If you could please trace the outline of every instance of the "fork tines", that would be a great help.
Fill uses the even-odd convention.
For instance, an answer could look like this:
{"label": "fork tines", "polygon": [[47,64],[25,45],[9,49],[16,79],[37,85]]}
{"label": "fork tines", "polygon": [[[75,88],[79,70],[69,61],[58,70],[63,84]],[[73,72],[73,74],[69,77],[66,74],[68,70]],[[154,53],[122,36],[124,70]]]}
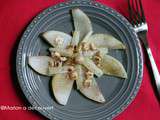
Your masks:
{"label": "fork tines", "polygon": [[142,23],[146,21],[144,14],[144,10],[143,9],[141,0],[128,0],[128,5],[129,15],[130,21],[133,23],[131,24],[135,26],[136,24],[137,26]]}

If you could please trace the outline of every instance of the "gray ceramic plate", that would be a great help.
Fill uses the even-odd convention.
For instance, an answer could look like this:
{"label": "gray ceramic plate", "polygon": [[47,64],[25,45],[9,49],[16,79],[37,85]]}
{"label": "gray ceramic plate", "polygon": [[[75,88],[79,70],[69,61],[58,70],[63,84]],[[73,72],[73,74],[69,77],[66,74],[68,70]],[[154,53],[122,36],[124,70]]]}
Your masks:
{"label": "gray ceramic plate", "polygon": [[[37,109],[43,115],[50,119],[63,120],[104,120],[113,118],[124,110],[131,102],[135,97],[141,84],[143,67],[142,60],[142,55],[139,41],[132,27],[126,19],[118,13],[112,9],[95,2],[91,1],[75,1],[77,0],[63,3],[49,8],[45,10],[36,17],[30,24],[24,33],[21,39],[18,50],[17,55],[17,69],[18,79],[21,87],[25,95],[30,103],[35,107],[49,107],[51,108]],[[39,34],[48,30],[57,30],[69,33],[73,30],[72,18],[70,12],[71,9],[76,7],[82,9],[90,18],[92,22],[93,26],[94,32],[99,33],[109,33],[111,34],[123,42],[127,47],[126,51],[112,50],[109,54],[121,61],[127,71],[128,79],[124,80],[116,77],[104,76],[98,79],[102,80],[97,80],[102,92],[108,102],[101,104],[97,103],[85,98],[77,90],[73,89],[67,105],[63,106],[59,105],[55,100],[51,90],[50,82],[50,78],[42,76],[33,71],[28,65],[27,56],[45,55],[49,54],[47,50],[49,45],[40,38]]]}

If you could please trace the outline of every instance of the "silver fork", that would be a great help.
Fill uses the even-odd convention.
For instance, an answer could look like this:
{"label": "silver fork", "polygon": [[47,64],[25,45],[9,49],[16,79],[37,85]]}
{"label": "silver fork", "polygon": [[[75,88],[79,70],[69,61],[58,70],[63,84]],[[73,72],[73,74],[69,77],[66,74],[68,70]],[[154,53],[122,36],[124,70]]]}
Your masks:
{"label": "silver fork", "polygon": [[128,7],[130,18],[131,23],[133,26],[135,31],[138,35],[144,46],[146,52],[149,58],[150,62],[154,77],[156,86],[157,88],[158,94],[160,97],[160,74],[159,74],[157,66],[153,57],[152,52],[149,46],[147,37],[148,27],[144,13],[144,10],[143,9],[141,0],[128,0]]}

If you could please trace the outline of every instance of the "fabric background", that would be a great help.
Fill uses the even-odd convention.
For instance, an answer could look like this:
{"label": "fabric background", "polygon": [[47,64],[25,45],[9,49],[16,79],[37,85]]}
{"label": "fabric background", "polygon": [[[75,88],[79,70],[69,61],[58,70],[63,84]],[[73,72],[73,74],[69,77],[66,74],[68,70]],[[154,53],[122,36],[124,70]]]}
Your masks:
{"label": "fabric background", "polygon": [[[48,7],[58,3],[62,2],[62,0],[0,0],[0,106],[4,105],[13,106],[24,106],[29,103],[24,97],[19,87],[17,82],[15,68],[14,70],[15,64],[16,48],[22,34],[26,27],[34,17],[36,15],[43,10]],[[151,73],[147,68],[148,61],[144,54],[144,75],[142,84],[139,92],[136,98],[126,110],[115,119],[118,120],[160,120],[160,105],[154,93],[154,90],[152,86]],[[153,52],[154,57],[160,71],[160,49],[159,51],[160,43],[160,0],[142,0],[145,13],[149,27],[149,31],[148,35],[149,41],[150,46]],[[20,119],[27,120],[44,120],[45,118],[37,112],[33,111],[20,110],[14,111],[6,111],[0,110],[0,119],[3,120],[22,120]],[[97,1],[113,8],[120,12],[121,14],[126,15],[127,13],[127,0],[97,0]]]}

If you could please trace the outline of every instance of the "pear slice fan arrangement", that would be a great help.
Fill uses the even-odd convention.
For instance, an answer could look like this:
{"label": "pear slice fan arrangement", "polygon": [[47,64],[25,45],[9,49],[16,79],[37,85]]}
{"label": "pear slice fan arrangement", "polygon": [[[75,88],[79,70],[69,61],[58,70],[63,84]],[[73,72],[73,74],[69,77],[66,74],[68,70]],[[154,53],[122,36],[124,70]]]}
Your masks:
{"label": "pear slice fan arrangement", "polygon": [[94,76],[99,77],[103,75],[103,74],[110,75],[122,78],[127,78],[127,74],[123,66],[119,61],[112,57],[107,54],[109,49],[125,49],[125,46],[118,40],[112,36],[108,34],[93,34],[91,22],[88,16],[81,10],[77,8],[78,9],[72,9],[72,15],[75,29],[72,37],[65,33],[58,31],[51,30],[46,32],[42,34],[43,38],[52,46],[49,50],[50,52],[50,56],[29,56],[29,64],[34,70],[40,74],[52,77],[52,89],[55,97],[58,103],[62,105],[66,105],[70,95],[73,86],[74,80],[76,83],[77,89],[85,96],[90,99],[96,101],[100,103],[104,103],[105,99],[100,90]]}

